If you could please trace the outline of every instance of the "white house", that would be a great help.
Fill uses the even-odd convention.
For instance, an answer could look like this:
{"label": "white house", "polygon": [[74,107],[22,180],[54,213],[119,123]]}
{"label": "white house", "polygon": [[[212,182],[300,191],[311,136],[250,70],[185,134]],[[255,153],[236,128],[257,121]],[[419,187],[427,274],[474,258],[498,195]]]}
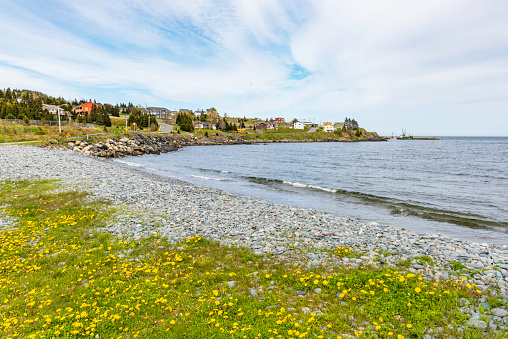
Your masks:
{"label": "white house", "polygon": [[303,131],[304,127],[304,124],[301,122],[295,122],[294,125],[294,129],[302,129]]}
{"label": "white house", "polygon": [[193,121],[193,127],[196,129],[203,129],[203,127],[204,127],[202,122],[200,121]]}
{"label": "white house", "polygon": [[330,122],[325,122],[322,124],[323,132],[332,132],[334,131],[334,127],[332,123]]}
{"label": "white house", "polygon": [[200,119],[207,113],[204,111],[195,111],[194,113],[194,117],[195,116],[199,119]]}
{"label": "white house", "polygon": [[216,125],[214,123],[210,122],[201,122],[203,126],[202,128],[205,129],[216,130]]}
{"label": "white house", "polygon": [[56,117],[57,115],[64,116],[65,114],[65,110],[62,108],[58,106],[54,105],[42,104],[42,109],[47,111],[52,114]]}

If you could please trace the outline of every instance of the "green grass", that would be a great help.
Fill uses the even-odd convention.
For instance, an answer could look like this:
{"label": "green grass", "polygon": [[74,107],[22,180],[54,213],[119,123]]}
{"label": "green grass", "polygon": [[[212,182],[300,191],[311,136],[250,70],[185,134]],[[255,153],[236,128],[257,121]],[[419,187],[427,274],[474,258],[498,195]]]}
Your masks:
{"label": "green grass", "polygon": [[18,142],[27,141],[39,141],[53,139],[64,138],[68,132],[71,136],[101,133],[102,131],[102,127],[90,128],[74,127],[62,126],[62,132],[59,132],[59,126],[30,126],[10,122],[0,121],[0,143]]}
{"label": "green grass", "polygon": [[269,132],[265,134],[263,130],[263,134],[249,134],[245,135],[245,139],[248,140],[256,139],[261,140],[281,140],[285,139],[292,140],[320,140],[328,138],[334,139],[338,139],[338,136],[333,133],[325,132],[311,132],[313,133],[305,132],[297,132],[283,133]]}
{"label": "green grass", "polygon": [[[256,256],[247,249],[224,246],[197,236],[175,244],[154,235],[137,241],[119,239],[97,230],[112,221],[113,208],[106,202],[91,200],[84,192],[62,191],[58,182],[42,181],[7,182],[0,185],[0,213],[17,218],[20,222],[15,228],[0,228],[0,338],[194,338],[336,338],[349,336],[421,338],[427,329],[443,327],[440,337],[478,338],[487,335],[471,328],[459,333],[455,327],[467,320],[457,309],[458,299],[463,298],[474,302],[481,293],[454,280],[440,283],[427,282],[423,277],[394,268],[362,266],[357,268],[328,265],[309,270],[305,263],[290,261],[276,255]],[[357,250],[339,248],[326,254],[337,259],[344,257],[356,258],[362,254]],[[234,286],[228,287],[228,281],[234,281]]]}
{"label": "green grass", "polygon": [[459,262],[453,261],[452,260],[449,264],[452,269],[452,270],[457,271],[468,268],[466,266]]}
{"label": "green grass", "polygon": [[263,130],[263,133],[269,133],[267,134],[274,133],[304,133],[304,130],[293,129],[289,128],[279,128],[277,129],[267,130]]}
{"label": "green grass", "polygon": [[370,136],[376,135],[375,133],[367,132],[362,129],[362,136],[358,137],[354,135],[344,134],[340,135],[330,132],[305,132],[288,129],[284,129],[283,131],[271,130],[263,131],[263,134],[251,134],[245,135],[245,139],[272,140],[281,140],[285,139],[290,140],[312,140],[335,139],[350,139],[354,140],[359,139],[364,139]]}
{"label": "green grass", "polygon": [[431,257],[427,256],[416,256],[412,259],[419,260],[421,264],[425,263],[431,266],[434,266],[435,264],[434,260]]}

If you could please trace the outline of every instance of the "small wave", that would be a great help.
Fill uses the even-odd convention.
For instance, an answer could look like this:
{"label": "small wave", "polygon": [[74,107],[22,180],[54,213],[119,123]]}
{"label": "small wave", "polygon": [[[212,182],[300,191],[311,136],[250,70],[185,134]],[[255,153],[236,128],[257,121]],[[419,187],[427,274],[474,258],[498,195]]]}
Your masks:
{"label": "small wave", "polygon": [[283,181],[283,183],[297,188],[310,188],[327,192],[332,193],[337,193],[338,191],[339,190],[335,189],[324,187],[308,184],[306,184],[295,182],[287,181]]}
{"label": "small wave", "polygon": [[219,181],[229,181],[229,179],[216,178],[203,176],[195,175],[190,175],[193,177],[206,180]]}
{"label": "small wave", "polygon": [[367,204],[385,208],[389,210],[391,214],[397,214],[417,217],[423,219],[431,220],[464,226],[475,229],[488,229],[494,227],[502,227],[508,229],[508,222],[498,221],[493,220],[486,216],[457,211],[446,210],[424,205],[418,204],[418,202],[410,202],[391,197],[378,196],[366,193],[324,187],[310,184],[257,177],[247,177],[246,179],[252,182],[265,185],[272,188],[279,188],[285,185],[304,190],[317,190],[328,193],[339,195],[350,200],[351,202],[356,203]]}
{"label": "small wave", "polygon": [[296,182],[284,181],[282,182],[285,184],[290,185],[294,187],[302,188],[309,187],[309,185]]}
{"label": "small wave", "polygon": [[114,159],[113,161],[124,164],[129,166],[141,168],[148,168],[144,165],[143,165],[136,163],[123,160],[118,159]]}
{"label": "small wave", "polygon": [[223,173],[231,173],[230,171],[220,170],[210,169],[198,168],[199,171],[206,172]]}
{"label": "small wave", "polygon": [[149,170],[163,171],[167,171],[168,170],[158,168],[148,167],[144,167]]}

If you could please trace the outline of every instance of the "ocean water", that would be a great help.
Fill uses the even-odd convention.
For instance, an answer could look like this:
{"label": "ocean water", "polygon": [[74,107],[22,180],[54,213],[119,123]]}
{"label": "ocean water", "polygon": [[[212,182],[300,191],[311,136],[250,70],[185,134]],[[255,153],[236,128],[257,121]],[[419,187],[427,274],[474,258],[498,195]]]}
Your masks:
{"label": "ocean water", "polygon": [[232,193],[282,204],[315,209],[344,217],[401,227],[419,232],[432,233],[441,233],[468,240],[508,245],[508,138],[454,137],[442,137],[441,140],[391,140],[386,142],[332,143],[301,143],[188,147],[172,153],[115,159],[119,164],[160,175],[179,179],[199,185],[213,186]]}

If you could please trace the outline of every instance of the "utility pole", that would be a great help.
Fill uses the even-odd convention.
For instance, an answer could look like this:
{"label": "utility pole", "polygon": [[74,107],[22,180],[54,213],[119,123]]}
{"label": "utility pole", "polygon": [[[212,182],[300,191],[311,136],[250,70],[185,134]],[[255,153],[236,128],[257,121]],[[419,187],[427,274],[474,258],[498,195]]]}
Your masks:
{"label": "utility pole", "polygon": [[61,129],[60,114],[60,109],[57,105],[58,108],[57,109],[58,120],[59,126],[59,133],[61,133]]}

